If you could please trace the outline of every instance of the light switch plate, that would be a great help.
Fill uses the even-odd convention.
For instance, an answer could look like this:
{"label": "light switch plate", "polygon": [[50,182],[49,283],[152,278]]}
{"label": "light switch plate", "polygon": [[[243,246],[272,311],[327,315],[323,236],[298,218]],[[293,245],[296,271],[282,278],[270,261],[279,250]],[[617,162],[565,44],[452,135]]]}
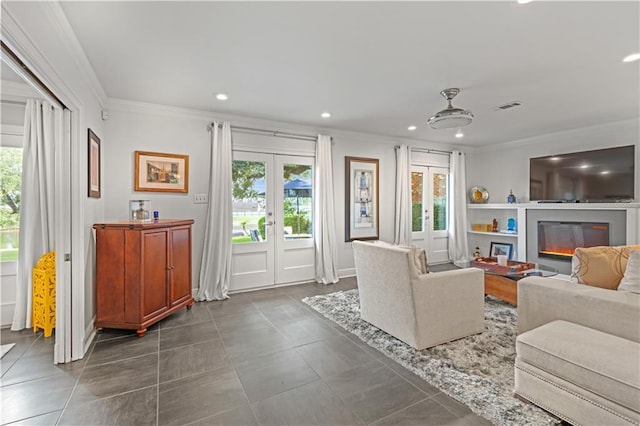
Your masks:
{"label": "light switch plate", "polygon": [[194,204],[207,204],[208,202],[208,195],[206,194],[194,194]]}

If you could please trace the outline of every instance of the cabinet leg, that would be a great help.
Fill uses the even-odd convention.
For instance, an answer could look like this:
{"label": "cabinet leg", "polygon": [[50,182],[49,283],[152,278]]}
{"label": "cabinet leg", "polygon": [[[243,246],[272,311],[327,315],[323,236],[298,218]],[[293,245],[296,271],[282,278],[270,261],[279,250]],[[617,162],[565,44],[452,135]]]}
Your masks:
{"label": "cabinet leg", "polygon": [[102,333],[103,329],[102,327],[96,327],[96,332],[98,333]]}
{"label": "cabinet leg", "polygon": [[186,305],[187,310],[191,310],[192,307],[194,303],[192,300],[187,306]]}
{"label": "cabinet leg", "polygon": [[146,329],[136,330],[136,333],[138,337],[143,337],[146,333],[147,329],[145,328]]}

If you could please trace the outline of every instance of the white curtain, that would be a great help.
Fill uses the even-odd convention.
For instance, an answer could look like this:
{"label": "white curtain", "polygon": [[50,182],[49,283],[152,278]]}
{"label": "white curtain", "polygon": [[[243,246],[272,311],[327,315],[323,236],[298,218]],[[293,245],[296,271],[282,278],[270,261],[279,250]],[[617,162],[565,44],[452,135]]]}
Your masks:
{"label": "white curtain", "polygon": [[453,151],[450,156],[450,185],[451,191],[449,215],[449,256],[451,260],[459,266],[463,266],[469,260],[470,256],[466,231],[467,225],[466,177],[465,174],[465,154],[457,151]]}
{"label": "white curtain", "polygon": [[210,156],[209,185],[208,198],[209,202],[207,211],[203,252],[200,274],[199,289],[195,300],[202,301],[223,300],[229,298],[228,292],[231,275],[232,197],[232,152],[231,127],[229,122],[223,122],[221,130],[218,122],[214,122],[211,127],[212,141]]}
{"label": "white curtain", "polygon": [[337,242],[335,220],[334,195],[331,138],[325,135],[318,135],[316,146],[315,189],[316,193],[314,210],[315,226],[314,239],[316,271],[316,282],[324,284],[335,283],[339,281],[337,269]]}
{"label": "white curtain", "polygon": [[19,249],[18,258],[16,303],[11,330],[19,330],[32,327],[31,311],[32,297],[32,269],[42,255],[54,249],[55,175],[55,141],[56,129],[61,125],[62,112],[55,109],[45,101],[27,100],[25,111],[23,145],[23,158],[21,191]]}
{"label": "white curtain", "polygon": [[411,198],[411,154],[410,147],[406,145],[402,145],[396,148],[396,181],[395,204],[395,216],[394,239],[394,244],[410,244],[412,235]]}

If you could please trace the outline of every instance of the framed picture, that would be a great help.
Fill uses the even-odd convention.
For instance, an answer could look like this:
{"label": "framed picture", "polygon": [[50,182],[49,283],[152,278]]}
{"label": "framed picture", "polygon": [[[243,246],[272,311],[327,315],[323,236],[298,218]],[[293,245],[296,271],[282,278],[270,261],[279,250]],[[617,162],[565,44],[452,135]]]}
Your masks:
{"label": "framed picture", "polygon": [[378,191],[379,185],[379,159],[352,157],[345,157],[345,241],[362,240],[371,240],[379,238],[379,195]]}
{"label": "framed picture", "polygon": [[490,247],[490,257],[495,257],[499,255],[506,255],[508,260],[512,258],[513,250],[513,243],[507,243],[491,242]]}
{"label": "framed picture", "polygon": [[94,132],[90,129],[88,129],[88,197],[95,198],[101,198],[101,153],[100,140]]}
{"label": "framed picture", "polygon": [[188,161],[189,159],[187,155],[160,153],[139,151],[135,151],[135,164],[134,191],[167,192],[188,193]]}

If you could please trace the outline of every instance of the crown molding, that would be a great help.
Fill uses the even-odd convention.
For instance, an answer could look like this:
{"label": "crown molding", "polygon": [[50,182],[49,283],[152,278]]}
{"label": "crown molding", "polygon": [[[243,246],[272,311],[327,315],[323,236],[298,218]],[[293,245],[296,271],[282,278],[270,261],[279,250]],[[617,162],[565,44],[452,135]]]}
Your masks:
{"label": "crown molding", "polygon": [[640,134],[640,118],[632,118],[612,122],[550,133],[545,133],[522,139],[484,146],[475,148],[474,152],[478,153],[498,151],[506,149],[510,149],[543,143],[578,137],[586,135],[591,137],[596,136],[601,136],[607,140],[611,140],[613,135],[619,134],[621,130],[627,130],[631,133],[635,133],[635,140],[637,145]]}
{"label": "crown molding", "polygon": [[58,2],[44,2],[45,7],[53,25],[74,59],[77,66],[85,78],[94,95],[97,97],[101,105],[105,104],[108,98],[106,92],[102,86],[89,60],[69,22],[61,6]]}
{"label": "crown molding", "polygon": [[203,120],[207,122],[216,121],[228,121],[239,126],[273,129],[282,132],[313,134],[329,134],[336,140],[342,139],[384,145],[396,145],[404,143],[416,148],[465,151],[457,146],[441,144],[413,139],[396,138],[380,135],[355,132],[326,127],[305,126],[293,123],[276,121],[244,116],[227,114],[218,112],[155,104],[115,98],[109,98],[104,107],[108,110],[144,114],[148,114],[169,117]]}

